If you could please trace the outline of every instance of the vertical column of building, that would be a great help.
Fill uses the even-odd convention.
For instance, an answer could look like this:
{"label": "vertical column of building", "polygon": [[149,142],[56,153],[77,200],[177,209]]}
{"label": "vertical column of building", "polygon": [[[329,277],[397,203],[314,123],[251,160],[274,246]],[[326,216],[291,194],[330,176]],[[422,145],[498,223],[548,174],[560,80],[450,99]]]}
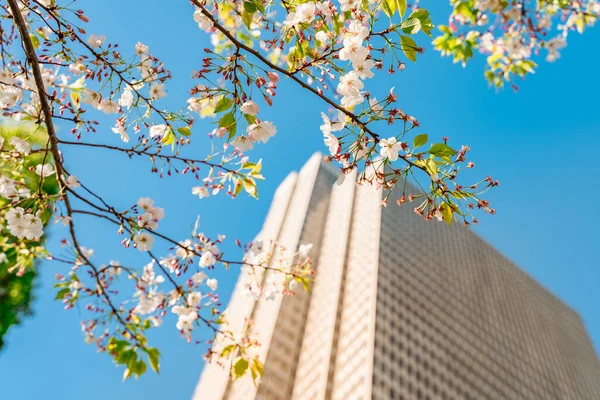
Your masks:
{"label": "vertical column of building", "polygon": [[376,297],[381,217],[381,190],[371,186],[358,186],[355,191],[353,213],[350,231],[342,307],[340,317],[339,338],[335,360],[335,369],[333,387],[331,398],[337,400],[366,399],[371,397],[373,363]]}
{"label": "vertical column of building", "polygon": [[[310,297],[310,293],[301,288],[296,288],[296,296],[282,296],[269,300],[262,297],[256,304],[252,318],[255,324],[255,331],[261,344],[260,357],[265,365],[262,381],[257,388],[248,376],[232,383],[226,399],[288,399],[291,395],[296,365]],[[285,247],[289,255],[293,254],[300,244],[311,243],[315,246],[311,255],[316,263],[319,252],[321,234],[329,201],[331,186],[335,181],[335,174],[321,166],[321,154],[315,154],[305,165],[299,173],[294,192],[278,240],[278,244]],[[280,272],[268,271],[266,279]]]}
{"label": "vertical column of building", "polygon": [[[266,218],[260,233],[256,236],[255,240],[261,240],[266,244],[277,239],[289,205],[297,178],[297,172],[288,175],[276,190]],[[206,363],[193,397],[194,400],[221,400],[224,396],[230,381],[228,366],[223,366],[216,363]],[[227,309],[228,320],[232,329],[236,331],[241,331],[247,318],[250,318],[256,302],[247,292],[242,274],[240,274]],[[261,270],[256,272],[261,275]]]}
{"label": "vertical column of building", "polygon": [[334,186],[331,195],[322,241],[321,249],[318,260],[319,265],[314,284],[311,290],[311,298],[295,379],[292,398],[297,399],[318,400],[326,398],[327,388],[333,375],[330,370],[335,366],[331,364],[334,348],[334,339],[339,313],[338,306],[340,302],[341,288],[353,208],[354,192],[356,185],[356,171],[347,176],[343,184]]}

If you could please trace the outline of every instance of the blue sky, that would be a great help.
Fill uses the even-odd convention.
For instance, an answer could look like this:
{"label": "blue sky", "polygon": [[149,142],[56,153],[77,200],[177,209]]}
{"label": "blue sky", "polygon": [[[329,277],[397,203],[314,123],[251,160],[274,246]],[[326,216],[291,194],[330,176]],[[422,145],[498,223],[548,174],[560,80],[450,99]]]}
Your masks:
{"label": "blue sky", "polygon": [[[419,118],[424,131],[434,138],[449,136],[455,145],[466,144],[472,147],[471,157],[481,174],[491,174],[502,183],[489,197],[498,215],[483,218],[478,233],[581,314],[597,348],[600,344],[600,273],[597,254],[600,216],[595,200],[600,194],[596,158],[600,143],[600,123],[597,70],[600,57],[593,49],[600,40],[600,30],[596,28],[581,36],[573,34],[559,61],[553,64],[542,63],[536,74],[521,83],[518,95],[509,89],[497,93],[482,79],[483,58],[463,68],[428,48],[416,67],[411,64],[403,73],[373,82],[368,89],[381,97],[395,85],[400,107]],[[56,272],[65,271],[62,265],[42,263],[36,292],[35,315],[9,333],[6,347],[0,355],[2,397],[16,400],[51,399],[189,399],[202,368],[203,345],[187,344],[172,325],[162,327],[150,337],[163,352],[161,375],[149,373],[138,381],[121,383],[122,370],[115,368],[107,356],[96,354],[94,347],[85,345],[79,329],[79,310],[63,311],[61,304],[53,301],[54,291],[51,287]],[[149,164],[141,160],[129,161],[123,156],[99,150],[64,149],[68,168],[120,208],[130,207],[140,196],[152,196],[158,205],[166,207],[167,217],[160,228],[174,237],[186,237],[197,214],[201,216],[203,231],[212,235],[223,233],[246,242],[259,230],[276,186],[289,172],[300,167],[315,150],[323,150],[319,112],[326,109],[310,94],[296,89],[288,82],[282,81],[275,104],[263,117],[277,122],[278,134],[268,145],[255,148],[250,155],[263,158],[266,181],[259,186],[261,201],[242,196],[234,201],[222,197],[199,200],[189,193],[195,183],[188,177],[161,179],[149,173]],[[190,71],[199,68],[207,38],[194,24],[188,2],[140,1],[85,1],[76,2],[92,19],[87,32],[107,34],[110,41],[119,42],[122,51],[130,51],[138,40],[149,45],[152,53],[166,61],[174,76],[165,106],[178,106],[190,87]],[[82,219],[78,224],[83,244],[95,247],[99,264],[111,259],[140,260],[130,251],[121,250],[113,227]],[[227,300],[238,273],[234,270],[218,274],[222,299]],[[444,22],[449,12],[445,3],[432,9],[435,24]],[[107,124],[97,134],[103,138],[93,140],[115,139]],[[207,121],[194,127],[198,137],[210,130]],[[52,249],[65,232],[57,230],[51,237]],[[203,139],[197,139],[196,149],[202,147]]]}

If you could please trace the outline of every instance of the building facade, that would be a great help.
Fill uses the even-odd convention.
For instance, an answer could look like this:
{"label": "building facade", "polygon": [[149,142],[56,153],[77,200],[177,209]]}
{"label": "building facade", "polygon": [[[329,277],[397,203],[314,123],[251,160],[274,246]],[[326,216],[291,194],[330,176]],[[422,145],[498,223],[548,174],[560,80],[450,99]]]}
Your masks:
{"label": "building facade", "polygon": [[254,300],[245,295],[241,280],[234,291],[228,309],[230,321],[242,325],[245,318],[252,319],[261,344],[260,357],[265,367],[262,382],[256,387],[249,376],[231,382],[226,369],[214,364],[206,364],[193,400],[241,400],[458,399],[561,399],[586,400],[600,399],[600,366],[593,346],[578,315],[467,228],[425,221],[408,206],[381,207],[382,190],[355,184],[356,176],[347,176],[343,184],[337,186],[338,169],[321,162],[321,156],[316,153],[298,173],[291,174],[278,188],[264,225],[256,239],[274,240],[288,248],[296,248],[303,243],[311,243],[316,279],[310,292],[299,289],[296,296]]}

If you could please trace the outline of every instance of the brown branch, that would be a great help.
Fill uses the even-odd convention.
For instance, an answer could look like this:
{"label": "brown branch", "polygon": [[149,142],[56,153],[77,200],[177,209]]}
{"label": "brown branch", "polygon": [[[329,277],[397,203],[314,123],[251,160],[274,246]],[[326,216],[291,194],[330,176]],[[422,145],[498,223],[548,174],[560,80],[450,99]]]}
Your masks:
{"label": "brown branch", "polygon": [[106,292],[98,275],[98,271],[81,249],[78,242],[72,217],[73,212],[68,194],[66,190],[67,186],[63,179],[64,173],[61,161],[61,155],[58,146],[59,142],[53,122],[52,117],[52,112],[46,96],[45,88],[38,58],[30,38],[27,25],[22,15],[18,5],[17,0],[7,0],[20,35],[27,59],[30,65],[38,93],[43,116],[49,138],[50,146],[50,151],[55,161],[55,166],[57,179],[68,216],[72,218],[69,221],[69,229],[75,250],[81,258],[94,271],[96,280],[101,289],[101,293],[114,314],[123,327],[142,348],[144,347],[139,341],[136,334],[130,331],[127,327],[127,322],[123,320],[119,312]]}
{"label": "brown branch", "polygon": [[209,166],[214,168],[218,168],[233,174],[238,174],[238,172],[223,166],[224,165],[209,162],[205,160],[187,158],[174,155],[165,155],[158,152],[150,152],[146,150],[139,150],[134,147],[130,148],[124,148],[110,145],[94,143],[79,142],[71,141],[59,140],[59,144],[72,145],[76,145],[88,147],[103,148],[105,149],[118,151],[130,154],[146,155],[147,156],[170,160],[172,159],[188,163],[197,163]]}
{"label": "brown branch", "polygon": [[[320,94],[318,90],[309,85],[304,82],[291,72],[284,69],[271,62],[256,50],[242,43],[234,37],[234,35],[221,25],[213,15],[197,0],[191,0],[194,5],[208,18],[212,21],[214,27],[227,37],[236,48],[242,49],[255,57],[270,68],[288,77],[305,89],[313,93],[334,108],[342,112],[358,125],[360,126],[362,130],[371,136],[375,142],[379,142],[379,135],[371,130],[358,116],[335,102],[328,97]],[[398,155],[401,159],[413,167],[426,171],[424,167],[419,166],[415,164],[403,155]]]}

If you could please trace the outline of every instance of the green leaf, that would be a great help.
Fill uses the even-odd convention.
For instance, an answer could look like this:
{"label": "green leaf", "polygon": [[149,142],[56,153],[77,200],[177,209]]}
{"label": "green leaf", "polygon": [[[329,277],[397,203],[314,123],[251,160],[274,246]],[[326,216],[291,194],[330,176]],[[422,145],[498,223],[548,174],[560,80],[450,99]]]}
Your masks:
{"label": "green leaf", "polygon": [[[391,19],[395,11],[395,9],[396,5],[395,0],[383,0],[381,4],[383,8],[385,14]],[[392,7],[393,4],[393,9]]]}
{"label": "green leaf", "polygon": [[261,377],[264,373],[264,367],[262,363],[262,362],[255,358],[253,361],[254,366]]}
{"label": "green leaf", "polygon": [[243,187],[242,179],[240,178],[241,179],[237,179],[235,185],[234,190],[234,195],[233,193],[234,198],[236,196],[242,191]]}
{"label": "green leaf", "polygon": [[405,35],[401,35],[400,39],[401,41],[402,49],[407,58],[414,62],[416,62],[417,49],[417,45],[415,41],[411,38],[410,37]]}
{"label": "green leaf", "polygon": [[230,140],[235,136],[237,129],[237,123],[235,122],[230,126],[228,128],[229,134],[228,136],[228,140]]}
{"label": "green leaf", "polygon": [[135,369],[135,373],[136,373],[138,378],[143,374],[146,372],[147,367],[146,363],[142,360],[139,360],[136,364]]}
{"label": "green leaf", "polygon": [[406,0],[396,0],[397,6],[397,8],[401,17],[404,17],[406,11],[407,5],[407,4]]}
{"label": "green leaf", "polygon": [[235,379],[242,377],[245,373],[248,368],[249,365],[248,360],[242,358],[238,358],[233,367],[234,380]]}
{"label": "green leaf", "polygon": [[236,122],[234,114],[231,112],[228,113],[223,115],[221,119],[219,121],[219,127],[223,127],[228,128]]}
{"label": "green leaf", "polygon": [[257,8],[255,4],[249,1],[245,1],[243,4],[244,8],[245,11],[251,14],[254,14],[257,10]]}
{"label": "green leaf", "polygon": [[191,130],[189,126],[187,126],[183,127],[177,128],[178,133],[179,133],[184,136],[186,136],[186,137],[191,135]]}
{"label": "green leaf", "polygon": [[35,50],[36,49],[39,47],[40,43],[40,42],[38,38],[35,34],[31,33],[30,32],[29,37],[30,39]]}
{"label": "green leaf", "polygon": [[160,354],[158,349],[154,348],[151,348],[146,350],[150,364],[151,368],[157,373],[159,373],[160,369],[159,358]]}
{"label": "green leaf", "polygon": [[433,144],[429,150],[428,151],[429,153],[439,157],[445,157],[452,156],[456,154],[456,151],[449,146],[445,144],[441,143],[436,143],[438,144]]}
{"label": "green leaf", "polygon": [[442,211],[444,221],[446,222],[449,227],[452,224],[453,214],[453,208],[449,205],[445,203],[442,206],[443,210]]}
{"label": "green leaf", "polygon": [[229,345],[224,348],[223,349],[221,353],[221,357],[227,357],[231,351],[232,352],[236,347],[236,345],[232,344],[230,345]]}
{"label": "green leaf", "polygon": [[264,14],[265,10],[264,4],[263,4],[261,0],[253,0],[253,2],[256,7],[260,12]]}
{"label": "green leaf", "polygon": [[214,113],[218,113],[224,111],[230,108],[233,103],[233,101],[227,97],[222,97],[219,101],[215,107]]}
{"label": "green leaf", "polygon": [[256,121],[256,116],[247,114],[244,114],[244,116],[246,120],[249,124],[254,124]]}
{"label": "green leaf", "polygon": [[242,13],[242,19],[249,30],[252,22],[252,14],[251,14],[244,10]]}
{"label": "green leaf", "polygon": [[162,138],[161,142],[163,146],[169,145],[170,144],[172,148],[173,149],[174,149],[175,143],[175,136],[171,128],[169,130],[166,135]]}
{"label": "green leaf", "polygon": [[245,191],[251,196],[255,198],[258,198],[256,184],[254,180],[250,178],[242,178],[242,183]]}
{"label": "green leaf", "polygon": [[403,22],[400,27],[404,33],[409,34],[416,34],[421,28],[421,22],[418,18],[412,17],[410,17]]}
{"label": "green leaf", "polygon": [[70,289],[68,288],[63,288],[56,294],[55,299],[56,300],[64,299],[65,296],[69,293],[70,293]]}
{"label": "green leaf", "polygon": [[428,134],[422,134],[415,136],[415,137],[413,141],[413,148],[415,149],[422,146],[427,143],[428,139]]}

